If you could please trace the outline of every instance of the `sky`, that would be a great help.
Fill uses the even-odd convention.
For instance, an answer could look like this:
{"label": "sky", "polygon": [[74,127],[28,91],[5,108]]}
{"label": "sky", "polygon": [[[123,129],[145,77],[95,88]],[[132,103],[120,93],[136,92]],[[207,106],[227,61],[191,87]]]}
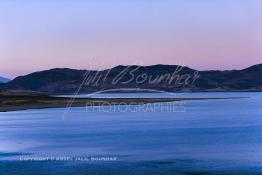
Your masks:
{"label": "sky", "polygon": [[262,63],[262,0],[256,0],[55,0],[9,0],[0,2],[0,75],[11,78],[37,71],[59,67],[65,67],[79,69],[103,69],[112,67],[116,65],[126,65],[135,64],[142,65],[165,64],[178,64],[201,70],[221,70],[242,69],[255,64]]}

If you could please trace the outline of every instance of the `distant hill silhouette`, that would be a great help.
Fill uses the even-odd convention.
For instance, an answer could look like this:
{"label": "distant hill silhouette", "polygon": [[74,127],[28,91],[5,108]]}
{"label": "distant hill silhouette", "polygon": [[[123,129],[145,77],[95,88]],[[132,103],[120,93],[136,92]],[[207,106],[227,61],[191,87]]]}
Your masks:
{"label": "distant hill silhouette", "polygon": [[[107,69],[102,71],[95,71],[79,70],[64,68],[58,68],[32,73],[25,76],[20,76],[9,82],[0,86],[1,90],[23,90],[36,91],[54,94],[60,94],[73,93],[80,89],[79,93],[84,93],[104,90],[109,89],[124,89],[129,88],[138,89],[150,89],[173,92],[177,92],[190,91],[194,92],[207,91],[262,91],[262,64],[258,64],[241,70],[219,71],[220,70],[198,71],[190,68],[173,65],[138,66],[134,65],[130,66],[117,66],[111,69]],[[83,86],[79,88],[83,81],[85,82]]]}
{"label": "distant hill silhouette", "polygon": [[10,81],[10,79],[4,77],[0,77],[0,83],[6,83]]}

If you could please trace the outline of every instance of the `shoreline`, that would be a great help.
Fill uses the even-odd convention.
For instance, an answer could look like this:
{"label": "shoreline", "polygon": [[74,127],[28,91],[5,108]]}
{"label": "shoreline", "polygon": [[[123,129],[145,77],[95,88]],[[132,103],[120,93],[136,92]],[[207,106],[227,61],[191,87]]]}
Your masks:
{"label": "shoreline", "polygon": [[246,97],[238,97],[216,98],[78,98],[60,97],[56,97],[44,95],[29,95],[25,94],[21,95],[0,94],[0,112],[6,112],[23,110],[32,109],[38,109],[55,108],[78,107],[90,106],[94,106],[123,105],[142,105],[150,103],[173,102],[179,101],[198,100],[212,100],[231,99],[248,98]]}
{"label": "shoreline", "polygon": [[[192,93],[192,94],[197,93],[240,93],[244,92],[251,93],[262,93],[262,90],[230,90],[225,90],[221,91],[217,90],[215,91],[209,90],[211,91],[206,90],[208,91],[174,91],[176,92],[168,91],[159,92],[143,91],[121,91],[105,92],[99,93],[101,94],[105,94],[116,93],[120,94],[127,93],[145,93],[152,93],[175,94]],[[51,96],[56,96],[71,95],[75,95],[72,93],[55,93],[53,94],[48,94]],[[81,92],[76,95],[81,95],[94,94],[97,92],[95,91],[93,92]]]}

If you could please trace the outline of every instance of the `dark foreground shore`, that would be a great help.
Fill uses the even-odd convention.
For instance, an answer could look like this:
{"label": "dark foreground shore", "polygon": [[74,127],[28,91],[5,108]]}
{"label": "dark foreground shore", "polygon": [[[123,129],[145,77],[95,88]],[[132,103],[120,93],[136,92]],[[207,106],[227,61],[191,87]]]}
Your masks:
{"label": "dark foreground shore", "polygon": [[[224,167],[219,163],[208,162],[204,165],[198,161],[192,160],[172,160],[170,161],[149,161],[123,162],[119,161],[115,162],[96,162],[92,163],[80,162],[66,162],[44,161],[46,162],[36,161],[32,162],[28,161],[24,162],[22,161],[0,161],[0,175],[34,175],[38,174],[45,175],[55,175],[59,174],[68,175],[262,175],[262,168],[254,166],[243,166],[235,164],[236,165],[226,164]],[[221,162],[222,165],[225,163]]]}
{"label": "dark foreground shore", "polygon": [[[31,109],[54,108],[76,107],[87,106],[94,106],[117,105],[140,105],[150,103],[169,102],[189,100],[198,100],[221,99],[229,99],[227,98],[75,98],[59,97],[55,97],[46,95],[32,94],[6,94],[0,93],[0,112],[14,111],[19,110]],[[240,96],[236,98],[241,98]]]}

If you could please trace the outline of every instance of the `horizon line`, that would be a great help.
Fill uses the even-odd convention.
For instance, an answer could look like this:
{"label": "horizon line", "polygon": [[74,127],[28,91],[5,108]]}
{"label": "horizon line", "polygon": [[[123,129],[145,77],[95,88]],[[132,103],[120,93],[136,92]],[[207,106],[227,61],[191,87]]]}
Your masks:
{"label": "horizon line", "polygon": [[56,69],[69,69],[73,70],[94,71],[104,71],[106,70],[115,68],[121,66],[126,66],[124,67],[133,66],[147,67],[160,66],[179,66],[192,69],[193,70],[201,72],[202,71],[232,71],[243,70],[254,66],[261,65],[262,65],[262,61],[261,63],[255,64],[253,64],[249,66],[239,69],[223,69],[225,70],[217,69],[213,69],[201,70],[195,69],[189,66],[184,65],[172,64],[161,64],[143,65],[138,65],[134,64],[126,65],[121,64],[107,68],[104,68],[100,70],[98,69],[84,69],[68,67],[55,67],[47,69],[43,69],[41,70],[35,71],[22,75],[15,76],[14,78],[10,78],[6,76],[1,76],[1,73],[0,75],[1,77],[6,78],[12,80],[18,77],[22,76],[26,76],[33,73],[45,71]]}

